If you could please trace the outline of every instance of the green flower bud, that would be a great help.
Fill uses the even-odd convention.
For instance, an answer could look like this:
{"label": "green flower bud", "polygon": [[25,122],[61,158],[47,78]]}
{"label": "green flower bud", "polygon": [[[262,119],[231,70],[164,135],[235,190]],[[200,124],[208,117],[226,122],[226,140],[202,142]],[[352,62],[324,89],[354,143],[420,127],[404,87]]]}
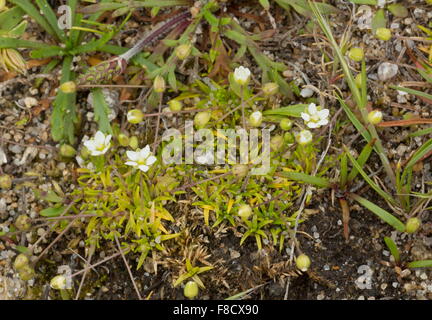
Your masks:
{"label": "green flower bud", "polygon": [[282,130],[286,131],[291,130],[292,126],[293,126],[293,122],[289,119],[287,118],[285,118],[280,121],[280,126]]}
{"label": "green flower bud", "polygon": [[138,139],[136,136],[132,136],[129,141],[129,145],[132,149],[136,150],[138,147],[139,146]]}
{"label": "green flower bud", "polygon": [[20,254],[15,258],[14,263],[14,268],[18,271],[22,269],[29,264],[29,260],[27,256],[24,254]]}
{"label": "green flower bud", "polygon": [[262,113],[260,111],[256,111],[252,113],[249,118],[249,122],[252,127],[258,127],[262,124],[263,118]]}
{"label": "green flower bud", "polygon": [[15,225],[17,229],[21,231],[25,231],[29,229],[31,226],[31,220],[28,216],[23,214],[23,215],[18,216],[15,222]]}
{"label": "green flower bud", "polygon": [[358,62],[363,60],[364,56],[364,50],[361,48],[353,48],[349,51],[348,56],[348,57],[354,61]]}
{"label": "green flower bud", "polygon": [[183,105],[181,101],[177,100],[174,99],[174,100],[169,101],[168,104],[171,111],[176,112],[181,111],[183,107]]}
{"label": "green flower bud", "polygon": [[59,152],[62,157],[69,158],[73,158],[77,153],[76,149],[71,146],[67,144],[64,144],[60,146],[60,148]]}
{"label": "green flower bud", "polygon": [[129,138],[126,134],[120,133],[117,138],[119,142],[120,145],[124,147],[128,146],[129,144]]}
{"label": "green flower bud", "polygon": [[270,83],[266,83],[263,87],[263,93],[267,96],[271,96],[277,94],[279,90],[279,86],[277,83],[271,82]]}
{"label": "green flower bud", "polygon": [[90,153],[87,147],[83,146],[80,152],[80,154],[81,158],[85,160],[89,158],[90,154]]}
{"label": "green flower bud", "polygon": [[288,144],[293,144],[295,141],[295,139],[292,133],[290,132],[286,132],[284,135],[284,141]]}
{"label": "green flower bud", "polygon": [[211,118],[211,114],[208,112],[204,112],[204,111],[196,114],[194,118],[194,123],[197,128],[203,128],[208,123]]}
{"label": "green flower bud", "polygon": [[198,294],[199,293],[199,289],[197,283],[194,281],[188,281],[185,286],[184,289],[184,296],[190,299],[191,299],[195,298]]}
{"label": "green flower bud", "polygon": [[245,204],[244,204],[240,206],[238,210],[238,215],[241,217],[245,219],[248,219],[252,214],[252,209],[249,205]]}
{"label": "green flower bud", "polygon": [[383,118],[383,113],[378,110],[374,110],[370,112],[369,111],[368,117],[368,121],[373,124],[375,125],[380,123],[381,122]]}
{"label": "green flower bud", "polygon": [[72,81],[69,81],[64,83],[59,87],[60,89],[63,93],[72,93],[76,92],[77,88],[76,83]]}
{"label": "green flower bud", "polygon": [[10,175],[7,175],[5,174],[0,176],[0,188],[5,190],[9,190],[12,186],[12,179]]}
{"label": "green flower bud", "polygon": [[386,28],[378,28],[376,32],[376,37],[381,40],[386,41],[390,40],[392,37],[392,33],[390,29]]}
{"label": "green flower bud", "polygon": [[164,78],[162,76],[158,75],[154,80],[154,82],[153,87],[155,92],[159,93],[163,93],[166,89],[166,84]]}
{"label": "green flower bud", "polygon": [[278,135],[277,135],[273,137],[272,137],[270,142],[270,146],[271,150],[275,152],[280,151],[280,150],[283,146],[284,142],[284,138],[282,136]]}
{"label": "green flower bud", "polygon": [[66,287],[66,280],[65,276],[61,275],[58,275],[51,279],[50,284],[51,288],[55,289],[56,290],[64,290]]}
{"label": "green flower bud", "polygon": [[248,174],[249,170],[249,169],[248,165],[244,164],[237,164],[233,166],[232,171],[232,172],[234,176],[239,178],[243,178]]}
{"label": "green flower bud", "polygon": [[300,254],[296,259],[296,265],[298,269],[304,272],[306,272],[309,268],[311,264],[311,260],[310,259],[307,255],[303,254]]}
{"label": "green flower bud", "polygon": [[414,233],[418,230],[421,225],[421,221],[417,218],[409,218],[406,223],[406,232],[409,233]]}
{"label": "green flower bud", "polygon": [[127,117],[128,122],[133,124],[137,124],[143,121],[144,115],[144,114],[141,110],[137,109],[133,109],[128,112]]}
{"label": "green flower bud", "polygon": [[35,275],[34,269],[32,268],[28,265],[24,266],[19,270],[19,276],[21,280],[26,281],[31,280]]}
{"label": "green flower bud", "polygon": [[178,59],[183,60],[187,58],[190,54],[192,49],[192,46],[189,44],[183,44],[181,45],[180,45],[175,49],[175,53]]}
{"label": "green flower bud", "polygon": [[362,75],[360,72],[355,78],[355,83],[358,88],[361,88],[362,86]]}

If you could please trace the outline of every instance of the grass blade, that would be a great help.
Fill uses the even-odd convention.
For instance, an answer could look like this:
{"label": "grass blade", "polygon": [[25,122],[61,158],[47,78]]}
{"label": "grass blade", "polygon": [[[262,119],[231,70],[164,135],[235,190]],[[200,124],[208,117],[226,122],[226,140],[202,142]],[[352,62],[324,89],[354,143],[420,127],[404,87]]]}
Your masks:
{"label": "grass blade", "polygon": [[294,172],[280,172],[282,173],[278,173],[278,175],[295,181],[298,181],[324,188],[330,188],[331,186],[331,182],[326,179],[309,175],[304,173]]}
{"label": "grass blade", "polygon": [[382,220],[390,225],[397,230],[401,232],[405,232],[405,225],[397,218],[385,210],[364,198],[361,197],[355,194],[350,194],[350,197],[362,205],[376,215]]}
{"label": "grass blade", "polygon": [[[369,158],[371,153],[373,149],[374,142],[375,140],[373,139],[364,147],[357,159],[357,161],[360,167],[363,167],[366,163]],[[356,168],[353,168],[349,175],[347,179],[347,181],[351,181],[355,179],[359,172]]]}
{"label": "grass blade", "polygon": [[392,239],[388,237],[384,237],[384,241],[386,245],[390,251],[395,260],[396,263],[399,263],[400,261],[400,254],[398,249],[395,243]]}
{"label": "grass blade", "polygon": [[420,261],[415,261],[408,263],[408,267],[411,268],[419,268],[432,267],[432,260],[418,260]]}

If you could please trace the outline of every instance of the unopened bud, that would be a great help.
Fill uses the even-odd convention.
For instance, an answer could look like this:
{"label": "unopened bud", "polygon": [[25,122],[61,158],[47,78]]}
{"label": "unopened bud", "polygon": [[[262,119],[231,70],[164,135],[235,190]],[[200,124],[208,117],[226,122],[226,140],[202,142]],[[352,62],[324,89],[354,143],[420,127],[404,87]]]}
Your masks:
{"label": "unopened bud", "polygon": [[68,81],[60,85],[60,90],[64,93],[72,93],[76,92],[77,88],[76,83],[72,81]]}
{"label": "unopened bud", "polygon": [[252,209],[249,205],[245,204],[244,204],[239,207],[238,214],[239,216],[245,219],[249,218],[252,214]]}
{"label": "unopened bud", "polygon": [[233,166],[232,171],[233,175],[239,178],[243,178],[244,177],[248,174],[249,170],[249,169],[248,165],[244,164],[237,164]]}
{"label": "unopened bud", "polygon": [[418,230],[421,225],[421,221],[417,218],[409,218],[406,223],[406,232],[409,233],[414,233]]}
{"label": "unopened bud", "polygon": [[120,145],[124,147],[128,146],[129,144],[129,138],[126,134],[120,133],[117,138],[119,142]]}
{"label": "unopened bud", "polygon": [[21,231],[25,231],[29,229],[31,226],[31,218],[24,214],[19,216],[18,217],[15,222],[15,225],[17,229]]}
{"label": "unopened bud", "polygon": [[27,256],[24,254],[19,254],[15,259],[14,264],[14,268],[18,271],[22,269],[29,264],[29,260]]}
{"label": "unopened bud", "polygon": [[376,32],[376,37],[381,40],[386,41],[390,40],[392,36],[392,33],[390,29],[386,28],[378,28]]}
{"label": "unopened bud", "polygon": [[64,144],[60,146],[60,148],[59,152],[61,156],[66,158],[70,158],[74,157],[77,153],[76,149],[71,146],[67,144]]}
{"label": "unopened bud", "polygon": [[183,107],[183,105],[181,101],[177,100],[174,99],[174,100],[169,101],[168,104],[171,111],[176,112],[181,111]]}
{"label": "unopened bud", "polygon": [[374,110],[370,112],[369,111],[368,117],[368,121],[373,124],[375,125],[380,123],[381,122],[383,118],[383,113],[378,110]]}
{"label": "unopened bud", "polygon": [[263,87],[263,93],[267,96],[271,96],[277,94],[279,90],[279,86],[277,83],[271,82],[270,83],[266,83]]}
{"label": "unopened bud", "polygon": [[4,174],[0,176],[0,188],[5,190],[9,190],[12,186],[12,179],[10,175]]}
{"label": "unopened bud", "polygon": [[307,255],[303,254],[300,254],[296,259],[296,265],[298,269],[304,272],[306,272],[309,268],[311,264],[311,260],[310,259]]}
{"label": "unopened bud", "polygon": [[361,48],[353,48],[349,51],[348,56],[348,57],[354,61],[358,62],[363,60],[364,56],[364,50]]}
{"label": "unopened bud", "polygon": [[183,60],[187,58],[190,54],[192,49],[192,46],[189,44],[183,44],[181,45],[180,45],[175,49],[175,53],[178,59]]}
{"label": "unopened bud", "polygon": [[138,142],[138,138],[136,136],[132,136],[129,140],[129,145],[133,150],[134,148],[134,150],[138,148],[139,144]]}
{"label": "unopened bud", "polygon": [[153,87],[155,92],[159,93],[163,93],[166,89],[166,84],[164,78],[162,76],[158,75],[154,80],[154,82]]}
{"label": "unopened bud", "polygon": [[184,296],[190,299],[191,299],[195,298],[198,294],[199,293],[199,289],[197,283],[194,281],[188,281],[185,286],[184,289]]}
{"label": "unopened bud", "polygon": [[194,123],[197,128],[203,128],[209,121],[211,117],[211,114],[208,112],[204,112],[204,111],[196,114],[194,118]]}
{"label": "unopened bud", "polygon": [[287,118],[285,118],[280,121],[280,126],[282,130],[286,131],[291,130],[292,126],[293,126],[293,122],[289,119]]}
{"label": "unopened bud", "polygon": [[19,276],[21,280],[26,281],[31,280],[35,275],[34,269],[32,268],[28,265],[24,266],[19,270]]}
{"label": "unopened bud", "polygon": [[140,123],[143,119],[144,118],[144,114],[141,110],[137,109],[132,109],[134,110],[130,110],[127,115],[127,119],[129,123],[136,124]]}
{"label": "unopened bud", "polygon": [[58,275],[51,279],[50,284],[51,288],[58,290],[63,290],[66,288],[66,284],[67,282],[65,276],[61,275]]}
{"label": "unopened bud", "polygon": [[250,125],[254,127],[258,127],[262,124],[263,116],[262,118],[262,113],[259,111],[255,111],[250,115],[249,120]]}
{"label": "unopened bud", "polygon": [[272,136],[270,143],[270,147],[272,151],[276,152],[280,150],[283,146],[284,142],[284,138],[282,137],[283,136],[277,135],[273,137]]}

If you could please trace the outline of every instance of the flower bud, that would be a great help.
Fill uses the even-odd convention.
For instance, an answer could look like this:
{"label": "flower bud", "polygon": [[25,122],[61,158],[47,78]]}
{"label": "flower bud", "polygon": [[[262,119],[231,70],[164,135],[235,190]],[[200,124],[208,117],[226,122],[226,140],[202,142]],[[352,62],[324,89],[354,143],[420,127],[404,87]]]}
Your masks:
{"label": "flower bud", "polygon": [[252,214],[252,209],[249,205],[245,204],[244,204],[240,206],[238,210],[238,215],[241,217],[245,219],[248,219]]}
{"label": "flower bud", "polygon": [[244,164],[237,164],[233,166],[232,171],[232,172],[234,176],[239,178],[243,178],[248,174],[249,170],[249,169],[248,165]]}
{"label": "flower bud", "polygon": [[25,231],[29,229],[31,226],[31,220],[28,216],[23,214],[23,215],[18,216],[15,222],[15,225],[17,229],[21,231]]}
{"label": "flower bud", "polygon": [[138,142],[138,138],[136,136],[132,136],[129,140],[129,145],[133,150],[134,148],[134,150],[138,148],[139,144]]}
{"label": "flower bud", "polygon": [[194,118],[194,123],[197,128],[203,128],[209,121],[211,117],[211,114],[208,112],[203,111],[196,114]]}
{"label": "flower bud", "polygon": [[181,45],[180,45],[175,49],[175,53],[178,59],[183,60],[187,58],[190,54],[192,49],[192,46],[189,44],[183,44]]}
{"label": "flower bud", "polygon": [[83,146],[81,149],[80,154],[81,158],[84,160],[88,159],[90,155],[90,152],[87,147]]}
{"label": "flower bud", "polygon": [[362,75],[360,72],[355,78],[355,83],[358,88],[361,88],[362,86]]}
{"label": "flower bud", "polygon": [[66,287],[66,280],[65,276],[62,275],[58,275],[51,279],[50,284],[51,288],[58,290],[64,290]]}
{"label": "flower bud", "polygon": [[299,145],[307,145],[311,143],[313,138],[313,137],[312,133],[308,130],[301,130],[296,136],[296,140]]}
{"label": "flower bud", "polygon": [[127,119],[129,123],[136,124],[140,123],[143,119],[144,118],[144,114],[141,110],[137,109],[132,109],[134,110],[130,110],[127,114]]}
{"label": "flower bud", "polygon": [[386,28],[378,28],[376,32],[376,37],[381,40],[386,41],[390,40],[392,36],[392,33],[390,29]]}
{"label": "flower bud", "polygon": [[60,146],[60,148],[59,152],[62,157],[69,158],[73,158],[77,153],[77,151],[71,146],[67,144],[64,144]]}
{"label": "flower bud", "polygon": [[29,260],[27,256],[24,254],[19,254],[15,259],[14,264],[14,268],[18,271],[22,269],[29,264]]}
{"label": "flower bud", "polygon": [[284,138],[282,136],[278,135],[277,135],[273,137],[272,137],[270,142],[270,146],[271,150],[275,152],[280,151],[280,150],[283,146],[284,142]]}
{"label": "flower bud", "polygon": [[259,127],[262,123],[263,117],[261,112],[260,111],[256,111],[252,113],[249,118],[249,122],[252,127]]}
{"label": "flower bud", "polygon": [[421,221],[417,218],[409,218],[406,223],[406,232],[409,233],[415,233],[419,228],[421,224]]}
{"label": "flower bud", "polygon": [[374,110],[370,112],[369,111],[368,117],[368,121],[373,124],[375,125],[380,123],[381,122],[383,118],[383,113],[378,110]]}
{"label": "flower bud", "polygon": [[120,133],[117,138],[119,143],[121,146],[126,147],[129,145],[129,138],[126,134]]}
{"label": "flower bud", "polygon": [[169,101],[168,104],[171,111],[176,112],[181,111],[183,107],[183,105],[181,101],[177,100],[174,99],[174,100]]}
{"label": "flower bud", "polygon": [[185,286],[184,289],[184,296],[190,299],[191,299],[195,298],[198,294],[199,293],[199,289],[197,283],[194,281],[188,281]]}
{"label": "flower bud", "polygon": [[166,84],[164,78],[162,76],[158,75],[154,80],[154,82],[153,87],[155,92],[159,93],[163,93],[166,89]]}
{"label": "flower bud", "polygon": [[72,93],[76,92],[77,88],[76,83],[72,81],[68,81],[60,85],[60,90],[64,93]]}
{"label": "flower bud", "polygon": [[251,73],[249,69],[242,66],[239,67],[235,69],[233,77],[235,82],[240,85],[243,86],[247,84],[248,84],[249,81],[251,76]]}
{"label": "flower bud", "polygon": [[277,83],[271,82],[265,84],[262,89],[264,94],[267,96],[271,96],[277,94],[279,90],[279,86]]}
{"label": "flower bud", "polygon": [[296,265],[298,269],[304,272],[306,272],[309,268],[311,264],[310,258],[306,255],[304,254],[300,254],[296,259]]}
{"label": "flower bud", "polygon": [[364,56],[364,50],[361,48],[353,48],[349,51],[348,56],[348,57],[354,61],[358,62],[363,60]]}
{"label": "flower bud", "polygon": [[10,175],[5,174],[0,176],[0,188],[5,190],[9,190],[12,186],[12,179]]}
{"label": "flower bud", "polygon": [[31,280],[35,275],[34,269],[29,266],[30,265],[24,265],[19,271],[19,276],[21,280],[26,281]]}
{"label": "flower bud", "polygon": [[293,123],[290,119],[286,118],[285,118],[280,121],[280,126],[282,130],[287,131],[291,129],[293,125]]}
{"label": "flower bud", "polygon": [[295,139],[292,133],[290,132],[286,132],[284,135],[284,141],[288,144],[293,144],[295,141]]}

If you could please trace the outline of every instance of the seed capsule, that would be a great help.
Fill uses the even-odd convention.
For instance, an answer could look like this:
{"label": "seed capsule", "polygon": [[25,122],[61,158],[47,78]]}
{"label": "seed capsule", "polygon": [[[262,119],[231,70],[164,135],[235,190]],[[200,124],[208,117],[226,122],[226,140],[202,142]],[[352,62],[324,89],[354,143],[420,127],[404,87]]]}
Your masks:
{"label": "seed capsule", "polygon": [[249,118],[249,122],[252,127],[259,127],[262,123],[263,117],[261,112],[260,111],[256,111],[252,113]]}
{"label": "seed capsule", "polygon": [[129,145],[133,150],[134,148],[134,150],[138,148],[139,143],[138,142],[138,138],[136,136],[132,136],[129,141]]}
{"label": "seed capsule", "polygon": [[386,28],[378,28],[376,32],[376,37],[381,40],[386,41],[390,40],[392,37],[392,33],[390,29]]}
{"label": "seed capsule", "polygon": [[283,136],[277,135],[273,137],[272,136],[270,143],[270,147],[272,151],[276,152],[280,150],[283,146],[284,142],[284,138],[282,137]]}
{"label": "seed capsule", "polygon": [[181,111],[183,107],[183,105],[181,101],[177,100],[174,99],[174,100],[169,101],[168,104],[171,111],[176,112]]}
{"label": "seed capsule", "polygon": [[287,131],[291,129],[293,125],[293,123],[290,119],[286,118],[285,118],[280,121],[280,126],[282,130]]}
{"label": "seed capsule", "polygon": [[119,142],[120,145],[124,147],[128,146],[129,144],[129,137],[126,135],[122,133],[120,133],[117,138]]}
{"label": "seed capsule", "polygon": [[211,114],[208,112],[200,112],[196,114],[194,118],[194,123],[197,128],[203,128],[209,121],[211,117]]}
{"label": "seed capsule", "polygon": [[233,175],[239,178],[243,178],[247,175],[249,171],[249,167],[247,165],[243,164],[237,164],[233,166],[232,171]]}
{"label": "seed capsule", "polygon": [[190,55],[192,48],[193,47],[189,44],[182,44],[175,49],[175,53],[178,59],[182,60],[186,59]]}
{"label": "seed capsule", "polygon": [[66,278],[62,275],[58,275],[51,279],[50,284],[51,288],[58,290],[64,290],[66,287]]}

